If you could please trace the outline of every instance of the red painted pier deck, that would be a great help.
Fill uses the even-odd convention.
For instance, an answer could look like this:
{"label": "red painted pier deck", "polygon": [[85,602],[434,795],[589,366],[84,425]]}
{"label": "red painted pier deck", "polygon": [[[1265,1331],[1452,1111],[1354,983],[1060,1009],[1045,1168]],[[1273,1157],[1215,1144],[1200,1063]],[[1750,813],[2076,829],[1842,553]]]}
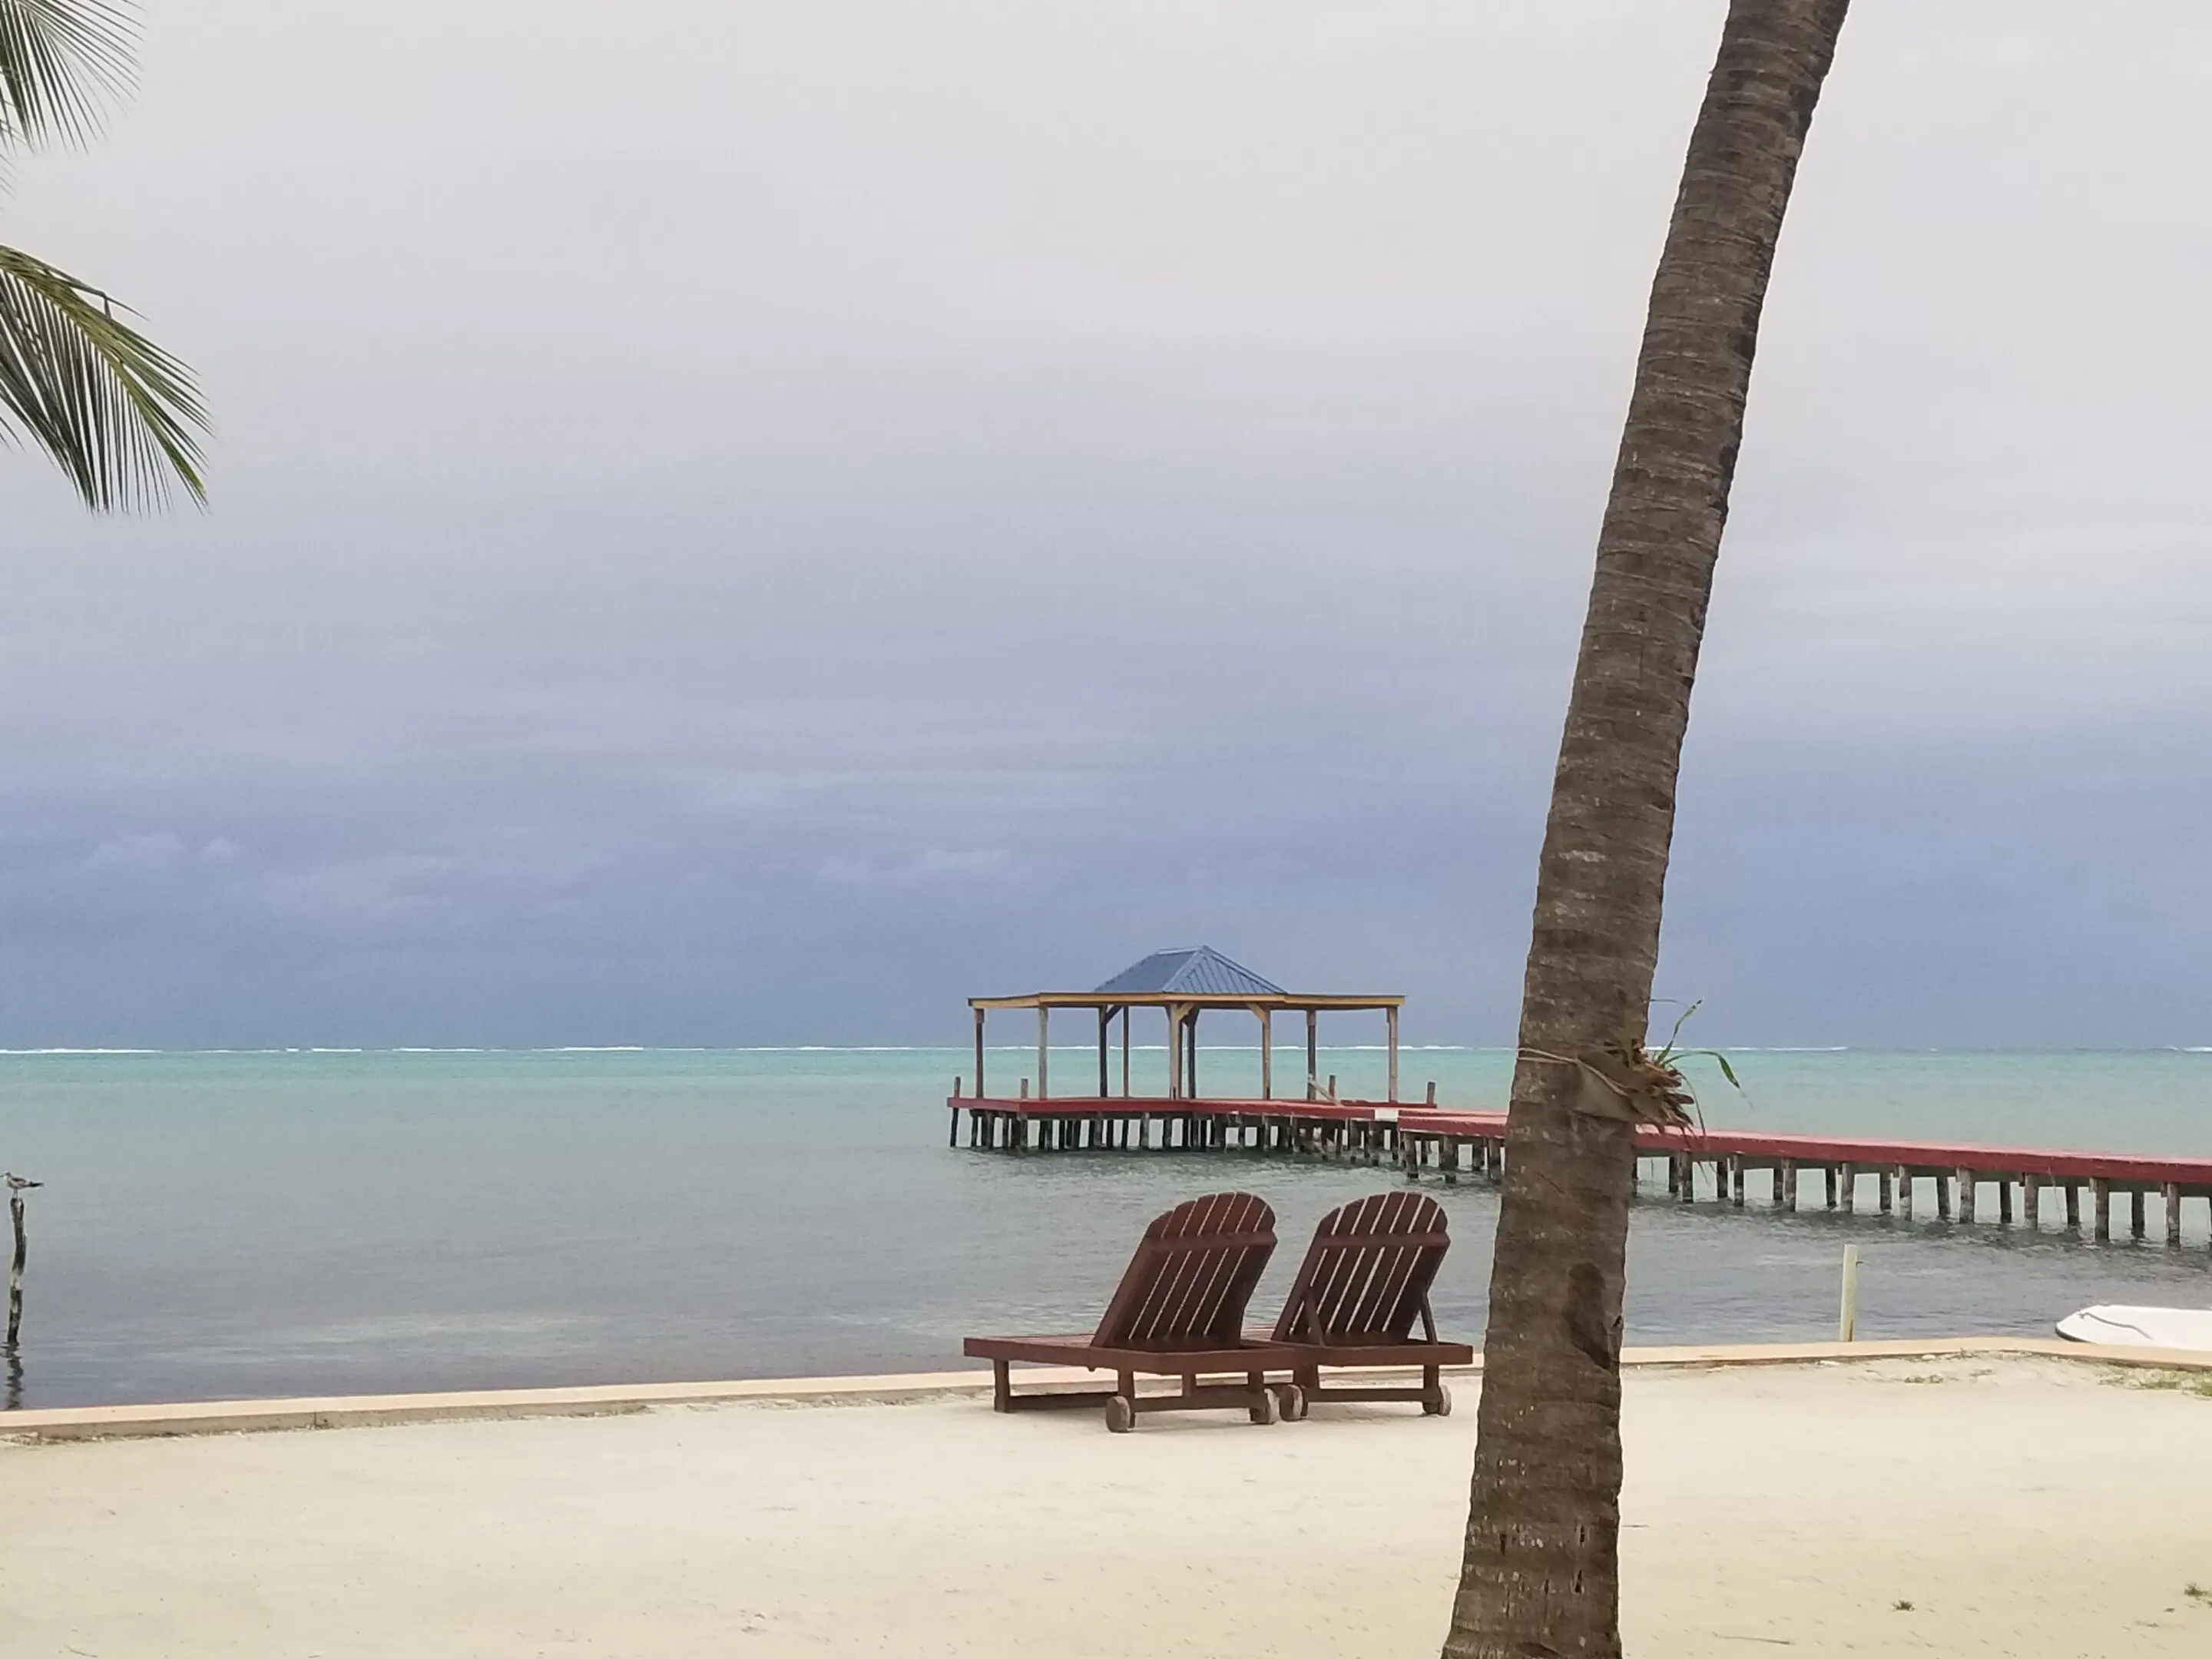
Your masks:
{"label": "red painted pier deck", "polygon": [[[2080,1232],[2088,1196],[2088,1236],[2100,1242],[2112,1237],[2112,1199],[2126,1198],[2129,1236],[2144,1238],[2154,1199],[2167,1244],[2181,1244],[2184,1202],[2201,1199],[2212,1213],[2212,1159],[1714,1128],[1690,1134],[1652,1129],[1638,1133],[1640,1180],[1647,1160],[1662,1167],[1669,1194],[1686,1204],[1705,1200],[1745,1207],[1748,1185],[1771,1207],[1912,1217],[1919,1189],[1927,1188],[1938,1218],[2042,1226],[2048,1197],[2061,1198],[2065,1227]],[[1505,1164],[1505,1114],[1369,1101],[1096,1097],[995,1098],[951,1096],[950,1143],[1001,1151],[1235,1151],[1393,1165],[1410,1177],[1498,1179]],[[1981,1206],[1984,1189],[1993,1188],[1994,1215]],[[1806,1187],[1814,1175],[1821,1179],[1809,1204]]]}

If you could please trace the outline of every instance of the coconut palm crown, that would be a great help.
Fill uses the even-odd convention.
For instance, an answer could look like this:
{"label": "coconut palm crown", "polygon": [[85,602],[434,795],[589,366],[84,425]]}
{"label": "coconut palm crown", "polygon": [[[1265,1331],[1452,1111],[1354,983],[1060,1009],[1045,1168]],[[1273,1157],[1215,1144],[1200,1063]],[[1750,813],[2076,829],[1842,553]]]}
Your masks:
{"label": "coconut palm crown", "polygon": [[[207,416],[190,369],[123,319],[128,313],[101,289],[27,252],[0,245],[0,434],[38,446],[59,465],[88,508],[107,510],[161,504],[179,484],[197,501],[205,500],[199,439],[208,429]],[[115,0],[0,0],[0,166],[12,153],[82,143],[97,133],[103,106],[131,88],[138,28],[133,8]]]}

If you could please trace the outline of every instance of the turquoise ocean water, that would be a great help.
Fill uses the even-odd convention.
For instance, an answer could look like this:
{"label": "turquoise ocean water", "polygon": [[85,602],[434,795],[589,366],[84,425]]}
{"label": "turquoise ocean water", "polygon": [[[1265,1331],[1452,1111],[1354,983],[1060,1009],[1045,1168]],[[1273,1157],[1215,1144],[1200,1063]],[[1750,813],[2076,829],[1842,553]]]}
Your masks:
{"label": "turquoise ocean water", "polygon": [[[1272,1306],[1315,1219],[1334,1203],[1390,1183],[1387,1172],[1241,1155],[997,1155],[946,1148],[943,1098],[973,1055],[948,1049],[0,1054],[0,1164],[48,1183],[30,1194],[27,1315],[12,1394],[21,1405],[932,1369],[957,1365],[964,1332],[1082,1328],[1093,1319],[1146,1218],[1193,1193],[1240,1185],[1270,1199],[1286,1242],[1255,1305]],[[1629,1329],[1635,1342],[1831,1334],[1840,1246],[1863,1249],[1863,1333],[2047,1332],[2055,1318],[2092,1301],[2212,1304],[2203,1224],[2192,1206],[2189,1244],[2088,1246],[2046,1232],[1674,1206],[1651,1190],[1635,1217]],[[1705,1111],[1711,1123],[2212,1154],[2212,1053],[1929,1054],[1734,1051],[1745,1097],[1710,1079]],[[1437,1297],[1450,1330],[1480,1336],[1496,1200],[1486,1185],[1428,1183],[1450,1210],[1455,1245]],[[1508,1058],[1503,1051],[1414,1050],[1402,1060],[1407,1097],[1434,1079],[1445,1105],[1502,1105]],[[1257,1089],[1256,1053],[1208,1048],[1202,1077],[1208,1093]],[[1384,1060],[1372,1048],[1322,1054],[1346,1092],[1380,1092]],[[992,1053],[994,1087],[1033,1068],[1033,1052]],[[1086,1050],[1054,1051],[1055,1078],[1083,1075]],[[1138,1051],[1139,1083],[1164,1054]]]}

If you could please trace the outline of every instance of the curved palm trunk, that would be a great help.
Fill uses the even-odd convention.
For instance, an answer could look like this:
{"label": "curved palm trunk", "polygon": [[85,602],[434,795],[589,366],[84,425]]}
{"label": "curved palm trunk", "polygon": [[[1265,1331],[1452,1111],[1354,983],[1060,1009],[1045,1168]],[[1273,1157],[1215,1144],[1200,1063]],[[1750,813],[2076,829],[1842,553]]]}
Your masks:
{"label": "curved palm trunk", "polygon": [[1644,1030],[1657,951],[1680,744],[1741,434],[1760,312],[1792,179],[1849,0],[1732,0],[1655,281],[1624,434],[1603,525],[1540,867],[1493,1267],[1470,1516],[1446,1659],[1540,1659],[1619,1655],[1617,1552],[1621,1460],[1618,1361],[1633,1158],[1632,1126],[1577,1108],[1577,1068],[1534,1055],[1589,1056]]}

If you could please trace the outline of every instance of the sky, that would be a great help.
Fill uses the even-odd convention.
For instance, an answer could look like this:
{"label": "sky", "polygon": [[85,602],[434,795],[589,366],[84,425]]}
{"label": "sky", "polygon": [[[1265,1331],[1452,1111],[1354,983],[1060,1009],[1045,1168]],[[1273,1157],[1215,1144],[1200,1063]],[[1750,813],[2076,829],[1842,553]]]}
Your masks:
{"label": "sky", "polygon": [[[108,287],[201,374],[217,421],[208,511],[94,521],[39,457],[0,451],[0,1047],[962,1042],[966,995],[1091,985],[1152,948],[1208,942],[1294,989],[1404,992],[1411,1042],[1510,1042],[1552,759],[1650,276],[1724,7],[1718,0],[159,0],[147,8],[141,90],[92,149],[25,159],[0,204],[0,236]],[[1686,759],[1660,985],[1715,1042],[1971,1047],[2212,1043],[2212,194],[2203,191],[2212,12],[2173,0],[1857,0],[1813,131],[1774,278]]]}

